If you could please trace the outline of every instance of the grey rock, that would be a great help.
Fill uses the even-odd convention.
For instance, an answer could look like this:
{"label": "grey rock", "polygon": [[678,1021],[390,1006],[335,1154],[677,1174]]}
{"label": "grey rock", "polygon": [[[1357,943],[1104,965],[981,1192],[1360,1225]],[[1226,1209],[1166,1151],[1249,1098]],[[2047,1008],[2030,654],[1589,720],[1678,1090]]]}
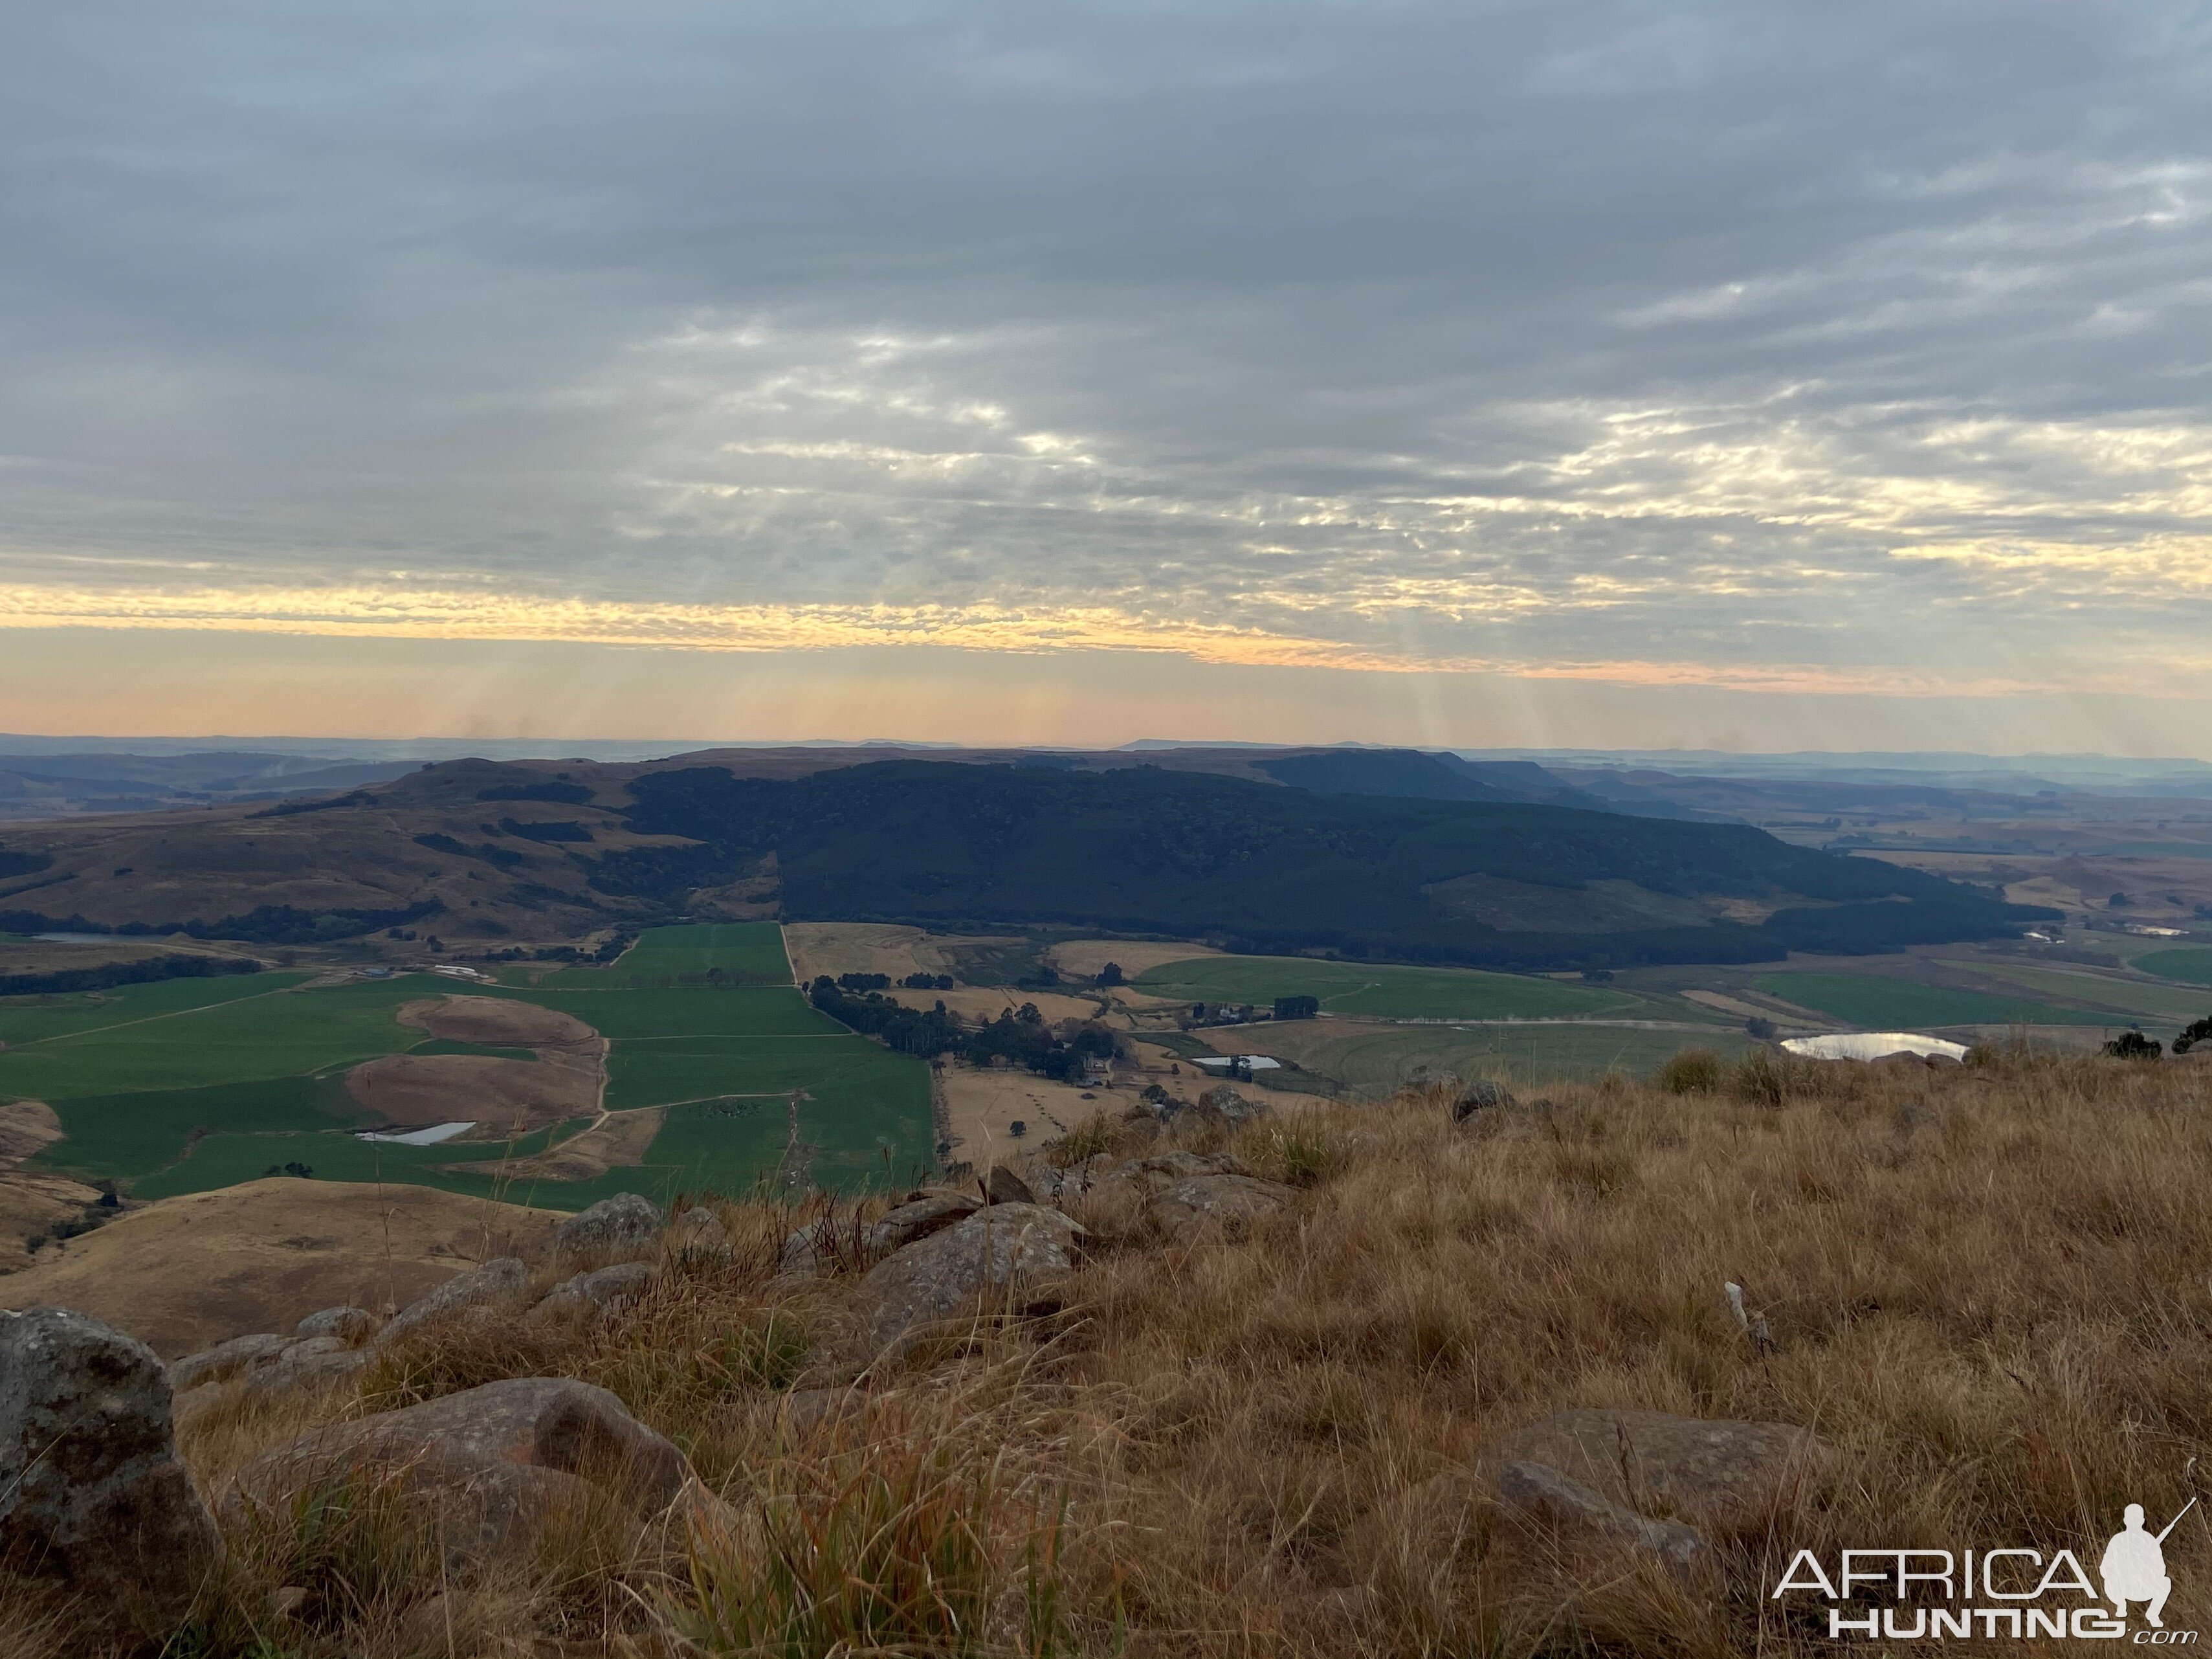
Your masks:
{"label": "grey rock", "polygon": [[1219,1227],[1233,1232],[1285,1206],[1294,1194],[1291,1188],[1242,1174],[1209,1174],[1172,1182],[1150,1193],[1152,1213],[1178,1242],[1188,1242],[1210,1228]]}
{"label": "grey rock", "polygon": [[253,1459],[238,1474],[234,1501],[249,1511],[281,1517],[302,1490],[340,1483],[375,1487],[441,1537],[449,1561],[477,1561],[527,1542],[549,1510],[589,1501],[593,1488],[612,1493],[640,1516],[664,1513],[675,1504],[718,1508],[700,1491],[689,1462],[674,1445],[634,1419],[612,1393],[567,1378],[526,1378],[498,1382],[406,1409],[325,1426]]}
{"label": "grey rock", "polygon": [[565,1220],[555,1231],[556,1249],[571,1256],[610,1256],[642,1254],[655,1246],[663,1226],[659,1208],[640,1194],[624,1193],[603,1200]]}
{"label": "grey rock", "polygon": [[1688,1419],[1646,1411],[1578,1409],[1553,1413],[1494,1442],[1477,1459],[1477,1468],[1488,1474],[1512,1462],[1544,1464],[1611,1503],[1635,1511],[1660,1507],[1671,1513],[1723,1525],[1751,1525],[1771,1515],[1802,1481],[1826,1467],[1831,1453],[1810,1431],[1793,1425],[1752,1421]]}
{"label": "grey rock", "polygon": [[1485,1079],[1478,1079],[1466,1085],[1460,1090],[1452,1104],[1451,1115],[1454,1124],[1464,1124],[1483,1112],[1510,1109],[1517,1103],[1512,1093],[1501,1085]]}
{"label": "grey rock", "polygon": [[1692,1566],[1705,1550],[1705,1541],[1694,1529],[1676,1522],[1649,1519],[1607,1499],[1552,1468],[1540,1463],[1516,1462],[1504,1464],[1494,1476],[1493,1491],[1499,1507],[1507,1516],[1526,1525],[1541,1528],[1567,1541],[1587,1540],[1649,1553],[1680,1571]]}
{"label": "grey rock", "polygon": [[989,1171],[984,1188],[987,1201],[992,1205],[1005,1204],[1035,1205],[1037,1197],[1031,1186],[1012,1169],[1006,1164],[994,1164]]}
{"label": "grey rock", "polygon": [[19,1572],[59,1582],[78,1599],[88,1645],[173,1634],[216,1560],[220,1546],[215,1524],[175,1451],[170,1384],[160,1361],[146,1346],[81,1313],[50,1306],[0,1318],[0,1556]]}
{"label": "grey rock", "polygon": [[380,1322],[378,1316],[367,1310],[351,1306],[339,1306],[319,1310],[303,1318],[295,1328],[295,1334],[301,1339],[337,1337],[349,1343],[359,1344],[374,1334]]}
{"label": "grey rock", "polygon": [[337,1381],[357,1374],[368,1363],[368,1353],[336,1335],[322,1335],[295,1340],[277,1352],[251,1361],[242,1373],[244,1386],[252,1393],[278,1393],[306,1386]]}
{"label": "grey rock", "polygon": [[373,1343],[380,1346],[434,1321],[456,1315],[466,1309],[514,1298],[523,1291],[528,1276],[525,1265],[516,1258],[495,1258],[464,1273],[399,1312],[376,1334]]}
{"label": "grey rock", "polygon": [[895,1253],[863,1276],[854,1299],[860,1343],[872,1353],[895,1354],[921,1330],[1019,1282],[1048,1279],[1072,1269],[1074,1244],[1085,1231],[1062,1213],[1030,1204],[996,1204]]}
{"label": "grey rock", "polygon": [[653,1277],[653,1268],[645,1262],[627,1262],[580,1273],[552,1288],[532,1311],[533,1316],[554,1314],[588,1308],[612,1308],[633,1300],[642,1293]]}
{"label": "grey rock", "polygon": [[974,1195],[950,1191],[923,1194],[887,1212],[870,1230],[868,1241],[871,1250],[878,1255],[889,1254],[961,1221],[983,1206]]}
{"label": "grey rock", "polygon": [[672,1253],[681,1261],[694,1264],[730,1261],[735,1252],[726,1231],[719,1219],[708,1209],[695,1207],[684,1212],[671,1224],[667,1238]]}
{"label": "grey rock", "polygon": [[205,1383],[219,1382],[236,1374],[251,1362],[281,1351],[295,1339],[274,1334],[258,1334],[238,1337],[171,1363],[166,1372],[173,1393],[179,1394]]}

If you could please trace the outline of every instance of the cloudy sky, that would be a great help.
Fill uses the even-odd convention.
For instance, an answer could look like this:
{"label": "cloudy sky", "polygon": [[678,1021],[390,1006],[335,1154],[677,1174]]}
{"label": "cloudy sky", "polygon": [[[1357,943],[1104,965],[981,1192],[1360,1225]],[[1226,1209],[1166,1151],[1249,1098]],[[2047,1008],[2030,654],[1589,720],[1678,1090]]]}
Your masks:
{"label": "cloudy sky", "polygon": [[1119,740],[1144,736],[1528,744],[2045,749],[2212,755],[2212,28],[2203,7],[2146,0],[1401,3],[377,0],[320,5],[91,0],[17,16],[0,78],[0,731]]}

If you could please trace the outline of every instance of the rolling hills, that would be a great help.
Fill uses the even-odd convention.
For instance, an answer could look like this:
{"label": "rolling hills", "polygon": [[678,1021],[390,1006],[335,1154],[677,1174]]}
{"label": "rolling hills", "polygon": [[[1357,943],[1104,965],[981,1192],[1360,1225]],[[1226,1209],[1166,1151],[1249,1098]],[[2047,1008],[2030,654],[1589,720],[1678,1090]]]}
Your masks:
{"label": "rolling hills", "polygon": [[[1749,826],[1668,821],[1515,797],[1526,780],[1428,767],[1428,757],[1361,757],[1178,755],[1165,767],[1133,756],[860,759],[849,751],[718,751],[643,763],[452,762],[320,799],[0,828],[0,930],[79,929],[296,946],[385,935],[474,951],[574,951],[678,916],[900,921],[949,929],[1066,928],[1211,940],[1231,950],[1539,969],[1771,959],[1792,951],[1852,953],[2008,933],[2033,914],[1929,875],[1789,846]],[[1438,794],[1372,793],[1425,781]]]}

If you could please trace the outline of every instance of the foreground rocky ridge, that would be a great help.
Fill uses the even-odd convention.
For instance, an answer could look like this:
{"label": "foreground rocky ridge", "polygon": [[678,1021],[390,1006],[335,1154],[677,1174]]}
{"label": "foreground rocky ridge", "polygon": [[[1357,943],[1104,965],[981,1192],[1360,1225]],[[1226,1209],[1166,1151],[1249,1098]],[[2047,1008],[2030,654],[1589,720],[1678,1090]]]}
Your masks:
{"label": "foreground rocky ridge", "polygon": [[[1458,1087],[1291,1121],[1103,1119],[974,1187],[922,1188],[865,1204],[603,1206],[562,1225],[554,1262],[489,1261],[392,1318],[345,1306],[161,1367],[125,1338],[59,1311],[1,1320],[0,1457],[29,1464],[61,1399],[88,1373],[64,1351],[108,1356],[136,1429],[0,1513],[13,1571],[0,1648],[46,1659],[127,1649],[141,1632],[205,1653],[681,1656],[750,1652],[1278,1654],[1556,1651],[1557,1632],[1617,1652],[1820,1651],[1826,1632],[1766,1595],[1786,1554],[1927,1529],[2080,1548],[2084,1519],[2130,1501],[2179,1508],[2212,1350],[2205,1333],[2112,1319],[2202,1287],[2212,1237],[2191,1186],[2212,1171],[2202,1073],[2091,1061],[1960,1069],[1790,1066],[1678,1096],[1620,1083],[1532,1098]],[[185,1540],[129,1599],[106,1595],[85,1516]],[[2198,1547],[2175,1534],[2178,1623]],[[2095,1254],[2094,1297],[2070,1256]]]}

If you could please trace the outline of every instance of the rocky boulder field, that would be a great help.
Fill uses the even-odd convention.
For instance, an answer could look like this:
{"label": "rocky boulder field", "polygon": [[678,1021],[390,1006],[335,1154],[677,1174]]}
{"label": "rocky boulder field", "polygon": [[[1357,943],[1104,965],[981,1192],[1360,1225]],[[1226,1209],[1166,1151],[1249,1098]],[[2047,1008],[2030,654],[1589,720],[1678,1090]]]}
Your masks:
{"label": "rocky boulder field", "polygon": [[[615,1198],[561,1224],[546,1261],[492,1256],[401,1309],[338,1306],[164,1364],[135,1337],[66,1308],[0,1315],[0,1654],[40,1659],[145,1653],[295,1659],[426,1656],[1555,1654],[1830,1651],[1824,1607],[1770,1595],[1795,1553],[1943,1539],[2094,1555],[2130,1501],[2170,1516],[2188,1502],[2212,1414],[2212,1222],[2199,1198],[2212,1166],[2212,1073],[2196,1068],[1986,1055],[1945,1070],[1764,1057],[1739,1066],[1534,1092],[1440,1079],[1386,1103],[1272,1117],[1226,1093],[1164,1121],[1140,1103],[970,1182],[787,1204]],[[2171,1626],[2197,1619],[2212,1558],[2202,1529],[2170,1538]]]}

